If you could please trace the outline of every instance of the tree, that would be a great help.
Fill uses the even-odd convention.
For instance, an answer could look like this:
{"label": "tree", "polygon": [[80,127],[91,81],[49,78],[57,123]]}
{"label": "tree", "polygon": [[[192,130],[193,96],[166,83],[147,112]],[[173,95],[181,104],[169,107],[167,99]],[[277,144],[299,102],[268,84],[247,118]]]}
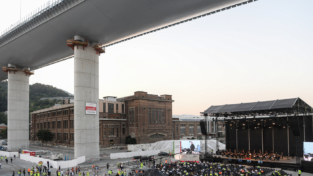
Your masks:
{"label": "tree", "polygon": [[135,138],[131,138],[130,134],[129,136],[126,136],[126,140],[125,144],[137,144],[136,139]]}
{"label": "tree", "polygon": [[0,136],[5,139],[7,139],[7,128],[3,129],[0,131]]}
{"label": "tree", "polygon": [[38,133],[37,131],[36,135],[38,139],[39,140],[43,143],[44,142],[46,142],[47,145],[47,142],[52,141],[54,137],[53,133],[49,130],[40,129],[42,130],[38,130]]}
{"label": "tree", "polygon": [[0,124],[3,123],[6,125],[7,125],[7,116],[4,112],[0,112]]}

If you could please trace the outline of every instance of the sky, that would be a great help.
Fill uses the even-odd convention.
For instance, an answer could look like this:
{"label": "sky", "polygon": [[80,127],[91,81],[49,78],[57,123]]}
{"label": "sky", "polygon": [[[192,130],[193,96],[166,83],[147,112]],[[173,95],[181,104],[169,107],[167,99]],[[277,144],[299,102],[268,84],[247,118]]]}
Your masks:
{"label": "sky", "polygon": [[[145,91],[152,94],[169,94],[173,96],[173,115],[185,114],[198,115],[212,105],[218,105],[299,97],[313,107],[313,48],[313,19],[313,0],[260,0],[253,3],[201,18],[118,44],[106,48],[106,53],[100,56],[100,78],[99,98],[106,96],[115,96],[120,97],[132,95],[136,91]],[[38,83],[47,84],[74,93],[74,71],[73,58],[35,71],[35,75],[30,78],[30,84]],[[48,2],[48,0],[0,0],[0,31],[19,21],[21,8],[21,16],[24,17],[39,7]]]}

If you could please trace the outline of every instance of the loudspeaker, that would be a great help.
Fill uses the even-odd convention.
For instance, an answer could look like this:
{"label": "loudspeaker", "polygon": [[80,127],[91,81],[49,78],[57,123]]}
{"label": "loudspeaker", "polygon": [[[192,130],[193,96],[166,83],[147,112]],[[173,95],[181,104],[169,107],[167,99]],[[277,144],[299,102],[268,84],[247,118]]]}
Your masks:
{"label": "loudspeaker", "polygon": [[207,135],[207,133],[206,126],[204,121],[200,121],[201,132],[203,135]]}
{"label": "loudspeaker", "polygon": [[291,121],[291,122],[290,126],[293,131],[293,135],[296,136],[300,136],[299,121],[299,117],[293,117]]}

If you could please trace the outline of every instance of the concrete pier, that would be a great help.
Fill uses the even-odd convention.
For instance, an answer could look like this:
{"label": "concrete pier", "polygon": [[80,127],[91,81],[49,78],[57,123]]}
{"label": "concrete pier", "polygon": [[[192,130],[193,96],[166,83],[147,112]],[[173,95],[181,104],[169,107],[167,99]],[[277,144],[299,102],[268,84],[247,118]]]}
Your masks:
{"label": "concrete pier", "polygon": [[7,104],[8,112],[8,151],[16,151],[19,149],[29,149],[29,75],[27,75],[21,71],[16,71],[15,74],[13,70],[8,73],[8,106]]}
{"label": "concrete pier", "polygon": [[[96,52],[94,48],[90,46],[86,47],[80,46],[75,46],[74,49],[74,154],[75,158],[82,156],[84,156],[88,159],[99,160],[100,156],[99,149],[99,56]],[[86,103],[92,104],[96,104],[96,114],[88,114],[86,111]]]}

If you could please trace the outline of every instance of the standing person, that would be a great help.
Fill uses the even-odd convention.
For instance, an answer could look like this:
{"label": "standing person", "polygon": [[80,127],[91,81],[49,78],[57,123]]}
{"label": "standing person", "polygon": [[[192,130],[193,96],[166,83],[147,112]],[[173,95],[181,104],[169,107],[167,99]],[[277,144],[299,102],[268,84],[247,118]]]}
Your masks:
{"label": "standing person", "polygon": [[5,158],[6,162],[6,164],[8,164],[8,160],[6,156]]}
{"label": "standing person", "polygon": [[75,168],[76,174],[78,173],[78,169],[76,165],[76,170]]}
{"label": "standing person", "polygon": [[18,176],[21,176],[21,170],[18,171]]}
{"label": "standing person", "polygon": [[1,156],[1,162],[3,160],[3,156]]}
{"label": "standing person", "polygon": [[49,167],[48,172],[48,176],[52,175],[51,174],[51,169]]}
{"label": "standing person", "polygon": [[63,170],[61,170],[61,176],[63,176]]}
{"label": "standing person", "polygon": [[121,170],[123,170],[123,164],[122,162],[120,166]]}
{"label": "standing person", "polygon": [[109,168],[109,163],[107,163],[107,171]]}
{"label": "standing person", "polygon": [[49,161],[47,161],[47,166],[49,169]]}
{"label": "standing person", "polygon": [[11,165],[12,163],[13,158],[11,156],[10,161],[11,159]]}
{"label": "standing person", "polygon": [[298,176],[301,176],[301,171],[302,170],[298,169]]}
{"label": "standing person", "polygon": [[1,162],[0,164],[0,170],[1,168]]}
{"label": "standing person", "polygon": [[79,173],[81,170],[79,165],[78,170]]}
{"label": "standing person", "polygon": [[30,168],[28,168],[28,175],[30,175]]}
{"label": "standing person", "polygon": [[23,175],[25,176],[25,169],[23,169]]}
{"label": "standing person", "polygon": [[12,176],[15,176],[15,171],[13,171]]}

